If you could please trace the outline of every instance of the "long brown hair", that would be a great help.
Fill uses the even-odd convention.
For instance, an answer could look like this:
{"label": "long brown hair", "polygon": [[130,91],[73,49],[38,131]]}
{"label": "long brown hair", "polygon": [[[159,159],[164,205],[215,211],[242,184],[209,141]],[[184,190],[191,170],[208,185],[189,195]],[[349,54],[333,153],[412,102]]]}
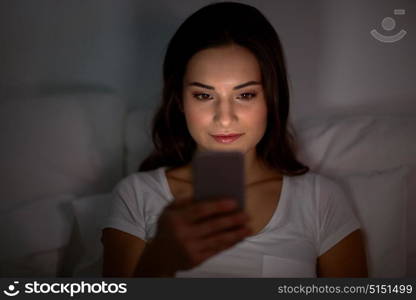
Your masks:
{"label": "long brown hair", "polygon": [[191,161],[196,148],[196,144],[188,130],[182,108],[182,83],[188,61],[196,53],[201,50],[233,43],[248,48],[256,57],[260,66],[263,85],[267,103],[267,127],[264,135],[256,146],[256,152],[259,159],[284,174],[291,176],[300,175],[308,172],[309,168],[297,160],[295,155],[296,147],[291,127],[288,123],[289,109],[289,91],[286,68],[283,51],[278,35],[266,18],[254,7],[244,4],[232,2],[218,2],[204,7],[194,13],[182,23],[168,44],[163,66],[163,77],[164,83],[161,104],[153,119],[152,126],[152,137],[154,145],[154,151],[140,164],[139,171],[147,171],[163,166],[177,167],[187,164]]}

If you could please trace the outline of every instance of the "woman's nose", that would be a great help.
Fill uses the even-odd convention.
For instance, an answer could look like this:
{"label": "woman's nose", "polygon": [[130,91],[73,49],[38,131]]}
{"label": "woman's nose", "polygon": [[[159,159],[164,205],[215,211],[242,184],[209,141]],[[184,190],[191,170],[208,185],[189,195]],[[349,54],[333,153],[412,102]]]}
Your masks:
{"label": "woman's nose", "polygon": [[219,101],[216,106],[215,108],[214,121],[218,122],[223,126],[228,126],[232,121],[237,120],[237,117],[235,113],[235,108],[232,102],[233,101]]}

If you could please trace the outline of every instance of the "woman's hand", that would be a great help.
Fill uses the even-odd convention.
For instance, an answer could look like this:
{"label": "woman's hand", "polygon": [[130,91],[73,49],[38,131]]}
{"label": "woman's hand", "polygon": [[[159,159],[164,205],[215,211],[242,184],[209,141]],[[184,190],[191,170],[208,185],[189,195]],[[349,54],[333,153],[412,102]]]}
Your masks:
{"label": "woman's hand", "polygon": [[218,198],[200,202],[196,202],[189,199],[176,199],[164,209],[158,220],[158,228],[155,237],[146,247],[136,269],[136,276],[174,276],[175,271],[192,269],[210,257],[233,246],[251,234],[251,230],[247,227],[248,215],[244,211],[238,210],[236,202],[232,199]]}

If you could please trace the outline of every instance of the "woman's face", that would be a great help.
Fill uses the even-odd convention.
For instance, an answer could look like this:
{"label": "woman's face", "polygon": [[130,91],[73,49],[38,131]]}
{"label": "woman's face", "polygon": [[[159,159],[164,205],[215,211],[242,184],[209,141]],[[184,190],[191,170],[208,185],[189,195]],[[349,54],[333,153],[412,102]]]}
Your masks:
{"label": "woman's face", "polygon": [[[255,147],[264,135],[267,123],[267,107],[262,85],[260,68],[255,56],[246,48],[234,44],[225,46],[206,49],[195,54],[188,63],[183,82],[183,102],[184,112],[189,132],[197,144],[198,151],[212,150],[223,151],[236,150],[244,153],[255,152]],[[229,134],[242,134],[239,138],[231,142],[214,138],[213,135],[226,135]]]}

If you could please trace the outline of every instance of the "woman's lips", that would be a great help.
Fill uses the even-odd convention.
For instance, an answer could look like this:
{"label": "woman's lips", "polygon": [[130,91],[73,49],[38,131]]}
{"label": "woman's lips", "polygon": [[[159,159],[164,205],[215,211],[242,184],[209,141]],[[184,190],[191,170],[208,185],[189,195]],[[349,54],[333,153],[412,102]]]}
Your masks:
{"label": "woman's lips", "polygon": [[231,134],[229,135],[212,135],[213,138],[218,142],[223,144],[227,144],[231,143],[235,141],[244,134]]}

